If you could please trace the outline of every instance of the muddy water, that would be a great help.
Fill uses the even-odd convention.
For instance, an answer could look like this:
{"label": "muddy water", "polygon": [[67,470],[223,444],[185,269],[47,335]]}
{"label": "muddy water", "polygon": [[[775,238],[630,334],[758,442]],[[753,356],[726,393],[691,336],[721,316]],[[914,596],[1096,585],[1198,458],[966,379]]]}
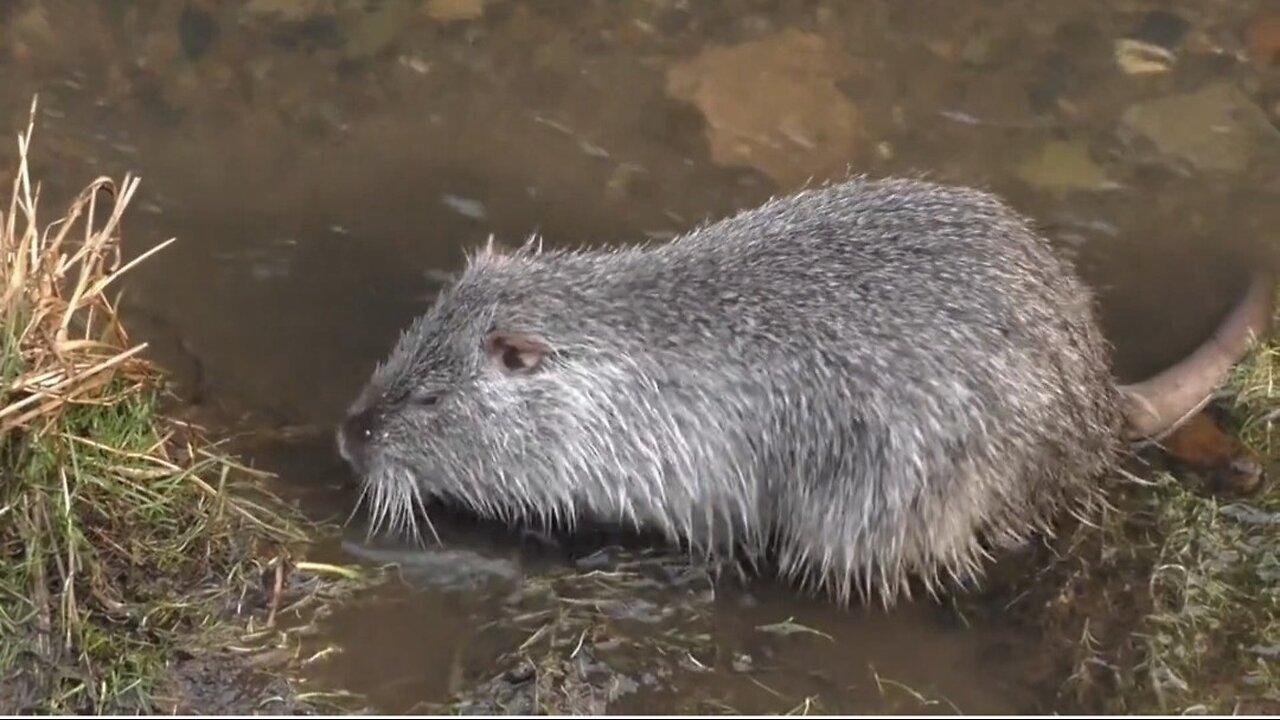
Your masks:
{"label": "muddy water", "polygon": [[[248,2],[12,3],[0,4],[0,117],[16,130],[33,91],[41,94],[38,167],[54,200],[95,174],[135,171],[145,179],[126,238],[131,254],[173,235],[181,242],[140,268],[126,288],[129,325],[173,373],[194,414],[241,436],[256,462],[279,472],[282,488],[318,515],[346,512],[355,499],[348,477],[324,439],[289,439],[282,429],[332,424],[402,324],[427,307],[441,280],[486,235],[515,241],[537,231],[553,246],[660,238],[814,180],[846,173],[913,174],[992,188],[1038,219],[1054,240],[1072,252],[1098,294],[1121,374],[1133,378],[1167,363],[1196,343],[1231,300],[1245,268],[1267,262],[1280,213],[1277,57],[1280,17],[1269,3],[1095,2],[1087,3],[581,2],[252,0]],[[811,698],[828,711],[1017,711],[1051,706],[1035,635],[981,602],[965,613],[923,601],[896,609],[839,611],[766,581],[689,585],[634,547],[595,561],[601,542],[548,540],[441,517],[444,548],[365,539],[358,524],[325,552],[339,562],[400,563],[401,579],[337,611],[315,644],[343,648],[313,665],[317,680],[365,693],[383,711],[429,708],[491,677],[540,625],[519,617],[571,606],[527,597],[527,583],[637,563],[645,605],[598,620],[623,637],[675,639],[631,653],[594,646],[594,660],[628,667],[609,710],[788,710]],[[788,618],[823,634],[776,630]]]}

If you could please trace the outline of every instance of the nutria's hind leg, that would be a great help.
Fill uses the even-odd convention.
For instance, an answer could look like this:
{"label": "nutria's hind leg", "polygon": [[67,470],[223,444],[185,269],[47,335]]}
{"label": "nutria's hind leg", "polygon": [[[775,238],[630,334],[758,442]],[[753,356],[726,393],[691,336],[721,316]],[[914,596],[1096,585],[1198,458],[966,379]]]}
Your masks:
{"label": "nutria's hind leg", "polygon": [[1265,481],[1265,467],[1259,456],[1248,448],[1224,426],[1223,419],[1211,410],[1205,410],[1192,417],[1162,441],[1163,448],[1175,464],[1202,477],[1206,490],[1216,495],[1229,497],[1249,495],[1257,491]]}
{"label": "nutria's hind leg", "polygon": [[776,537],[779,572],[805,589],[826,593],[841,603],[877,602],[887,606],[912,595],[936,595],[948,588],[971,586],[981,575],[991,556],[989,544],[1023,545],[1044,522],[1045,508],[1034,507],[1030,501],[997,492],[998,488],[1016,487],[1028,474],[1015,467],[980,470],[967,462],[957,466],[938,459],[936,466],[916,469],[930,474],[926,480],[906,470],[910,463],[896,463],[893,470],[861,473],[848,481],[789,494],[779,506]]}
{"label": "nutria's hind leg", "polygon": [[[911,537],[918,532],[915,521],[877,499],[854,497],[834,497],[828,492],[791,498],[779,508],[776,555],[780,574],[804,590],[829,596],[843,605],[874,601],[888,605],[912,592],[909,584],[913,570],[918,569],[918,543]],[[852,509],[866,502],[881,503],[880,511],[867,513]]]}

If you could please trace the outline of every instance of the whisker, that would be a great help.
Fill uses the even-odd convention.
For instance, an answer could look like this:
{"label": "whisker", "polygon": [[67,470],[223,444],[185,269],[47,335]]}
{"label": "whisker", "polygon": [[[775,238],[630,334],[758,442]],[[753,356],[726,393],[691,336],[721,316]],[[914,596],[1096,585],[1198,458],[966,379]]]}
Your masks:
{"label": "whisker", "polygon": [[410,488],[413,503],[420,512],[426,526],[435,540],[436,544],[443,547],[443,543],[440,538],[436,529],[430,518],[417,483],[411,483]]}

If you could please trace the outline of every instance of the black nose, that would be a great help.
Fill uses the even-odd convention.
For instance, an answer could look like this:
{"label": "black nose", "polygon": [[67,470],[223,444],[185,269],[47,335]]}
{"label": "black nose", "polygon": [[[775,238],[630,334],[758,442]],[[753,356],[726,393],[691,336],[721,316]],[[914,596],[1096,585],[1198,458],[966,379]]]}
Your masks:
{"label": "black nose", "polygon": [[339,451],[343,458],[348,462],[358,471],[363,470],[369,445],[374,436],[377,419],[375,413],[371,408],[354,413],[349,414],[342,423],[338,432],[338,441]]}

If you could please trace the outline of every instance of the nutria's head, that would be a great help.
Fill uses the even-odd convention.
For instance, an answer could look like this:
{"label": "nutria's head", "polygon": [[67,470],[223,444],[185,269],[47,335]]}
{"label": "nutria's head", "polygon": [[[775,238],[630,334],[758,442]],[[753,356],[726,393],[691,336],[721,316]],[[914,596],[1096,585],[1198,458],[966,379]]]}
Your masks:
{"label": "nutria's head", "polygon": [[[701,413],[671,394],[670,365],[633,321],[635,293],[602,291],[592,278],[634,277],[623,272],[603,272],[598,262],[617,270],[632,257],[626,253],[544,253],[527,248],[506,255],[487,249],[471,259],[461,276],[441,293],[433,307],[409,327],[351,407],[338,433],[339,450],[362,479],[375,521],[412,529],[422,502],[431,496],[463,504],[482,516],[567,524],[586,517],[635,525],[654,525],[674,536],[728,508],[707,508],[697,485],[708,461],[723,463],[732,455],[721,441],[711,447],[690,440],[692,422],[701,423],[708,438],[716,437]],[[740,518],[746,498],[737,492],[732,513]]]}
{"label": "nutria's head", "polygon": [[521,407],[535,401],[546,384],[545,376],[559,371],[541,328],[501,310],[502,298],[492,292],[491,271],[507,260],[489,250],[474,258],[464,276],[441,293],[432,309],[404,331],[389,357],[377,369],[350,409],[338,432],[338,450],[364,482],[366,495],[371,499],[375,522],[411,527],[425,497],[443,495],[501,514],[494,504],[495,492],[530,502],[533,491],[519,487],[523,474],[507,471],[484,459],[496,451],[516,459],[526,444],[535,442],[535,432],[519,432]]}

